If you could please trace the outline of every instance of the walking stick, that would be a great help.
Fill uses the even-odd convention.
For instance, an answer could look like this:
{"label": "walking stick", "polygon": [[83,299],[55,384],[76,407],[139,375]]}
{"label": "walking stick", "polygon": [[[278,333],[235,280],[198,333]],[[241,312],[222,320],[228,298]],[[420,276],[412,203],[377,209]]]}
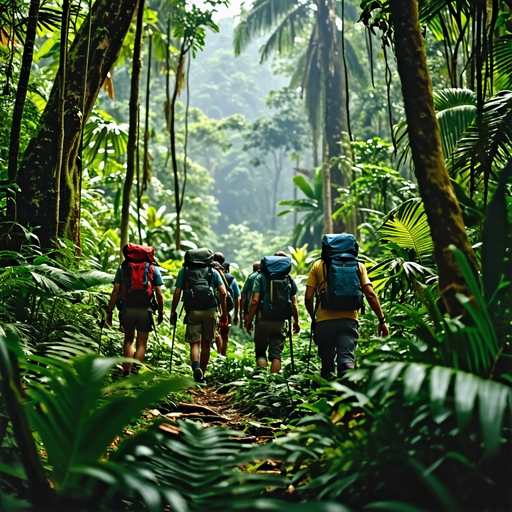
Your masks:
{"label": "walking stick", "polygon": [[289,324],[289,332],[290,350],[291,358],[292,370],[292,374],[295,374],[295,369],[293,351],[292,332],[292,322],[290,317]]}
{"label": "walking stick", "polygon": [[310,365],[311,353],[312,346],[313,334],[315,327],[315,325],[316,323],[314,318],[311,323],[310,334],[310,339],[308,356],[307,367],[306,373],[308,374]]}
{"label": "walking stick", "polygon": [[181,318],[181,315],[183,311],[183,305],[180,312],[180,313],[176,321],[176,324],[174,325],[172,341],[171,350],[170,363],[170,367],[169,371],[171,375],[172,374],[173,356],[174,351],[175,337],[178,320]]}

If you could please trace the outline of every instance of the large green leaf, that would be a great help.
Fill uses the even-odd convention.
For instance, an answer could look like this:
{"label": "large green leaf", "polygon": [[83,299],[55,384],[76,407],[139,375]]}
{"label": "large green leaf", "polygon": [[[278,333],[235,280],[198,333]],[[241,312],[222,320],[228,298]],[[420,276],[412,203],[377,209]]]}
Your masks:
{"label": "large green leaf", "polygon": [[403,248],[413,248],[419,257],[433,252],[433,244],[427,219],[421,199],[412,199],[402,204],[388,213],[383,223],[378,230],[382,235],[381,243],[386,244],[393,242]]}
{"label": "large green leaf", "polygon": [[310,184],[305,178],[304,176],[294,176],[293,181],[297,187],[299,187],[302,192],[310,199],[313,200],[317,200],[317,198]]}
{"label": "large green leaf", "polygon": [[[93,466],[98,462],[109,445],[133,417],[139,416],[143,409],[170,392],[181,390],[191,381],[187,379],[169,379],[152,386],[135,396],[129,394],[107,397],[100,406],[99,401],[103,396],[103,383],[110,369],[114,364],[124,360],[119,358],[105,358],[92,354],[80,359],[75,359],[72,363],[55,367],[50,359],[46,360],[46,364],[54,369],[47,381],[47,387],[36,383],[27,391],[32,400],[25,405],[32,424],[41,437],[48,455],[49,461],[54,468],[53,479],[59,491],[66,492],[78,488],[80,477],[75,468]],[[134,383],[128,379],[122,383],[124,388],[128,390]]]}

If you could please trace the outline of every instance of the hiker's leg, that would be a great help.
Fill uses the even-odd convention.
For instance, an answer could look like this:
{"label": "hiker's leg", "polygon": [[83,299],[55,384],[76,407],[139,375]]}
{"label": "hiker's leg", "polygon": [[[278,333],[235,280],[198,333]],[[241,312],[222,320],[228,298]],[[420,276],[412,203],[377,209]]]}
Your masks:
{"label": "hiker's leg", "polygon": [[337,321],[335,320],[327,320],[316,323],[315,342],[318,347],[318,353],[322,363],[321,375],[324,379],[334,372],[335,366],[334,360],[335,358],[335,339],[336,331],[335,329],[336,325],[332,323]]}
{"label": "hiker's leg", "polygon": [[210,355],[210,343],[212,342],[204,338],[202,338],[201,341],[200,365],[200,367],[204,376],[204,374],[209,361]]}
{"label": "hiker's leg", "polygon": [[256,321],[254,335],[255,351],[256,363],[258,367],[266,367],[268,366],[266,354],[269,342],[268,331],[266,323],[267,322],[259,320],[261,321]]}
{"label": "hiker's leg", "polygon": [[358,321],[351,319],[341,319],[337,321],[340,323],[340,327],[336,337],[337,367],[337,373],[338,377],[342,377],[348,369],[352,369],[355,368],[355,353],[358,337]]}
{"label": "hiker's leg", "polygon": [[190,357],[192,365],[195,361],[199,362],[200,352],[200,343],[198,342],[193,342],[195,343],[190,343]]}
{"label": "hiker's leg", "polygon": [[215,341],[217,351],[219,356],[222,355],[223,344],[223,340],[221,335],[219,332],[216,336]]}
{"label": "hiker's leg", "polygon": [[[130,332],[125,332],[124,337],[123,356],[129,358],[133,358],[134,354],[134,347],[133,347],[135,335],[135,330]],[[122,366],[124,371],[131,371],[132,367],[132,363],[125,362]]]}
{"label": "hiker's leg", "polygon": [[271,361],[271,366],[270,373],[278,373],[281,369],[281,361],[282,355],[287,339],[287,331],[284,322],[272,322],[269,326],[271,329],[269,336],[269,358]]}
{"label": "hiker's leg", "polygon": [[229,323],[228,326],[226,326],[221,328],[222,344],[221,351],[222,349],[222,355],[226,356],[227,352],[228,342],[229,338],[230,328]]}
{"label": "hiker's leg", "polygon": [[141,362],[143,362],[145,355],[149,334],[149,332],[143,332],[137,331],[136,345],[136,349],[135,353],[134,358]]}
{"label": "hiker's leg", "polygon": [[273,359],[272,358],[271,363],[270,373],[279,373],[279,372],[281,369],[281,360],[279,359]]}

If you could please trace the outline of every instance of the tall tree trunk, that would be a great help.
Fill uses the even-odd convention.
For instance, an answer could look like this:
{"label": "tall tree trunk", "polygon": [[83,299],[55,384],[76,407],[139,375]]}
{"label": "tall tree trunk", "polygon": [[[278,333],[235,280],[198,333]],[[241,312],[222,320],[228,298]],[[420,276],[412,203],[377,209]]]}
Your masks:
{"label": "tall tree trunk", "polygon": [[[346,179],[337,164],[331,166],[331,159],[343,155],[351,156],[350,144],[344,143],[345,139],[343,133],[348,133],[348,117],[346,107],[345,73],[343,63],[343,59],[340,51],[339,36],[335,21],[335,0],[320,0],[318,13],[320,62],[322,81],[323,113],[323,136],[326,140],[327,150],[323,152],[324,163],[329,166],[331,184],[339,187],[346,185]],[[333,213],[337,208],[334,203],[339,194],[331,192],[331,206]],[[344,226],[342,222],[336,222],[336,227],[341,230]]]}
{"label": "tall tree trunk", "polygon": [[[139,0],[134,46],[129,107],[129,130],[127,148],[127,167],[125,181],[123,189],[123,198],[121,222],[121,250],[128,242],[128,237],[131,199],[131,192],[135,173],[136,159],[136,154],[138,143],[138,125],[139,95],[141,68],[141,53],[143,37],[143,21],[145,0]],[[123,258],[122,251],[121,258]]]}
{"label": "tall tree trunk", "polygon": [[170,120],[169,125],[170,141],[170,145],[172,162],[174,179],[176,216],[175,241],[176,250],[179,251],[181,247],[180,212],[181,213],[180,193],[178,169],[176,153],[175,128],[175,106],[178,94],[181,87],[182,71],[184,70],[185,60],[185,39],[181,45],[180,53],[176,73],[175,84],[170,107]]}
{"label": "tall tree trunk", "polygon": [[401,80],[415,172],[431,231],[434,244],[434,254],[438,268],[440,291],[449,313],[453,317],[462,313],[463,309],[456,297],[457,292],[470,296],[470,291],[448,246],[453,244],[465,253],[473,270],[477,270],[477,262],[466,232],[459,204],[457,200],[447,172],[443,155],[439,127],[434,108],[432,89],[421,30],[419,25],[417,0],[391,0],[390,4],[395,33],[397,64]]}
{"label": "tall tree trunk", "polygon": [[315,170],[319,165],[318,150],[318,128],[316,124],[310,124],[312,135],[313,157],[313,166]]}
{"label": "tall tree trunk", "polygon": [[[88,65],[84,113],[82,108],[88,44],[89,22],[85,19],[68,53],[66,72],[66,102],[69,106],[65,115],[65,131],[60,201],[61,234],[77,242],[79,230],[79,164],[77,160],[79,154],[82,122],[86,122],[93,107],[100,89],[117,58],[132,19],[138,0],[96,0],[92,10],[91,50]],[[22,190],[17,194],[17,204],[22,206],[18,211],[18,222],[25,226],[40,227],[36,232],[43,247],[52,247],[55,230],[55,189],[53,177],[57,159],[59,81],[57,77],[50,95],[49,100],[40,120],[38,133],[30,142],[21,163],[17,181]]]}
{"label": "tall tree trunk", "polygon": [[59,235],[60,209],[60,180],[62,172],[64,149],[66,92],[65,88],[66,76],[66,66],[67,56],[68,36],[70,17],[70,0],[63,0],[61,30],[59,80],[58,138],[57,141],[57,158],[54,176],[55,188],[55,232],[53,236],[56,242]]}
{"label": "tall tree trunk", "polygon": [[[23,113],[27,92],[33,58],[34,43],[37,32],[37,27],[40,4],[40,0],[31,0],[27,26],[27,32],[25,41],[21,68],[13,114],[10,136],[9,161],[8,168],[8,180],[13,183],[16,181],[20,143],[20,136]],[[9,202],[9,211],[14,203]],[[14,220],[14,216],[10,217]]]}
{"label": "tall tree trunk", "polygon": [[274,169],[273,192],[273,197],[271,213],[271,230],[276,230],[277,201],[278,193],[279,182],[282,169],[282,164],[283,156],[281,150],[277,150],[273,152],[274,164]]}
{"label": "tall tree trunk", "polygon": [[323,142],[323,166],[322,170],[323,178],[323,226],[324,234],[329,234],[333,233],[332,205],[331,198],[331,190],[330,167],[328,163],[328,151],[326,142],[324,137]]}

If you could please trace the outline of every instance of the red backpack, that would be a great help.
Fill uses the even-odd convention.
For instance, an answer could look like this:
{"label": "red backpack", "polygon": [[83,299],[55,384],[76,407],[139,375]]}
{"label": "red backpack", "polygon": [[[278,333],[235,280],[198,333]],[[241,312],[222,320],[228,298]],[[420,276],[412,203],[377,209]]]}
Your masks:
{"label": "red backpack", "polygon": [[154,251],[153,247],[143,246],[129,243],[123,247],[123,254],[125,257],[121,267],[121,309],[127,307],[136,307],[145,308],[149,306],[155,306],[152,304],[154,276]]}

